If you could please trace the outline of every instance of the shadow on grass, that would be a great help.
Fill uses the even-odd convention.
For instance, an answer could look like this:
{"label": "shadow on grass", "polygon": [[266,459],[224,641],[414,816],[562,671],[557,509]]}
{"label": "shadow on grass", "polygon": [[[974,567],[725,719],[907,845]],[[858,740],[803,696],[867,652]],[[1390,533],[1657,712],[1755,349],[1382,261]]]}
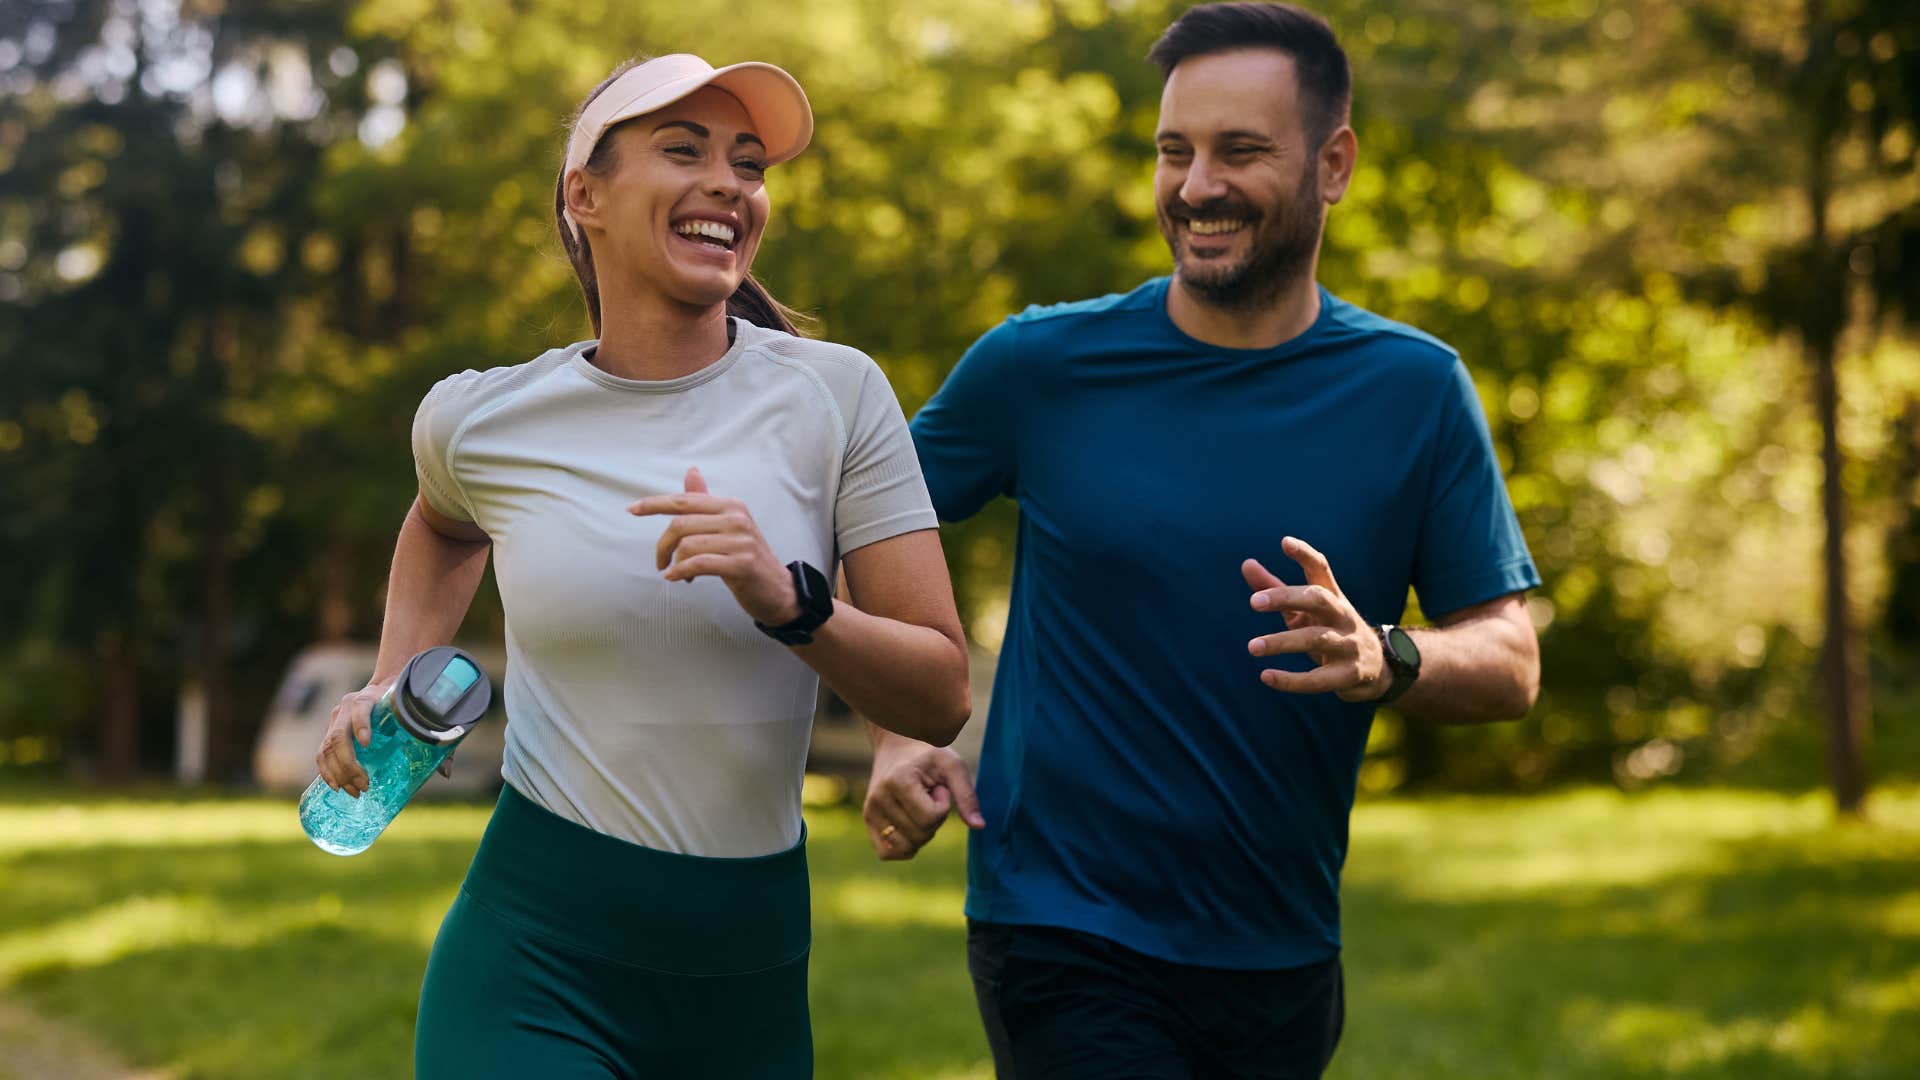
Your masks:
{"label": "shadow on grass", "polygon": [[[1350,1014],[1334,1080],[1549,1078],[1888,1078],[1920,1075],[1920,832],[1797,826],[1783,803],[1680,794],[1656,804],[1577,798],[1505,809],[1496,804],[1401,804],[1373,813],[1357,842],[1345,896]],[[451,816],[348,861],[323,856],[298,839],[133,843],[113,840],[0,853],[0,987],[11,981],[29,1003],[105,1038],[137,1061],[203,1080],[408,1076],[415,999],[430,939],[472,853],[482,815]],[[910,864],[876,863],[850,810],[811,814],[815,925],[812,985],[818,1073],[824,1080],[990,1076],[965,969],[961,915],[963,837],[952,827]],[[1746,816],[1735,838],[1716,841],[1734,812]],[[1702,812],[1720,813],[1717,833],[1698,827]]]}
{"label": "shadow on grass", "polygon": [[[202,1080],[411,1076],[412,1023],[431,937],[470,860],[475,840],[390,840],[349,861],[322,855],[303,841],[81,846],[27,851],[0,863],[6,878],[32,887],[0,890],[0,979],[35,1008],[104,1037],[131,1060]],[[972,1006],[959,923],[962,846],[945,838],[928,859],[905,867],[882,866],[863,850],[864,840],[846,828],[828,827],[813,843],[816,919],[811,981],[818,1076],[830,1077],[986,1076],[987,1053]],[[901,907],[876,920],[844,900],[868,889]]]}
{"label": "shadow on grass", "polygon": [[1415,895],[1401,884],[1419,882],[1416,852],[1402,851],[1406,869],[1347,887],[1345,904],[1350,1019],[1333,1078],[1720,1078],[1909,1077],[1920,1074],[1920,873],[1911,851],[1832,858],[1813,843],[1729,843],[1717,864],[1640,885],[1447,899]]}

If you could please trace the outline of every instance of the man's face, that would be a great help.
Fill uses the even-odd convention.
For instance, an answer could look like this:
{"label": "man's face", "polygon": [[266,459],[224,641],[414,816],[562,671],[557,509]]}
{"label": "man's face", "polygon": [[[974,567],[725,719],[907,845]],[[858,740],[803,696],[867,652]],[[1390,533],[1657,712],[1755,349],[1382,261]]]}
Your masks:
{"label": "man's face", "polygon": [[1269,302],[1287,282],[1311,271],[1325,213],[1316,148],[1308,146],[1301,112],[1295,63],[1288,54],[1267,47],[1194,56],[1180,62],[1165,81],[1158,128],[1155,185],[1158,223],[1173,253],[1178,280],[1198,297],[1224,307],[1242,307]]}

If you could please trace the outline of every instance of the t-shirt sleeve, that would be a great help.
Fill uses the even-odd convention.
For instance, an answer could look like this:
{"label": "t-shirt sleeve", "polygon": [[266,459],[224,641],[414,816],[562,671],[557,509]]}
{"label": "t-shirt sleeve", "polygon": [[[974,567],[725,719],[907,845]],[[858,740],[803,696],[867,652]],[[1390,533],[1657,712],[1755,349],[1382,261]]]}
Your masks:
{"label": "t-shirt sleeve", "polygon": [[972,516],[996,495],[1014,495],[1017,486],[1015,409],[1020,392],[1012,378],[1018,361],[1017,325],[1009,320],[982,336],[967,350],[934,397],[916,415],[910,428],[934,507],[942,521],[959,521]]}
{"label": "t-shirt sleeve", "polygon": [[461,407],[463,376],[452,376],[437,383],[423,399],[416,413],[412,429],[412,446],[416,472],[422,496],[434,510],[451,519],[466,522],[474,521],[474,515],[463,488],[454,474],[451,451],[452,441],[460,426],[464,411]]}
{"label": "t-shirt sleeve", "polygon": [[1487,423],[1465,365],[1455,359],[1450,378],[1441,388],[1441,415],[1433,440],[1428,496],[1415,555],[1412,580],[1423,612],[1431,619],[1498,597],[1536,587],[1542,583],[1529,553],[1502,476]]}
{"label": "t-shirt sleeve", "polygon": [[869,360],[864,369],[855,406],[847,420],[847,441],[835,511],[836,546],[841,555],[876,542],[908,532],[938,527],[901,407],[882,371]]}

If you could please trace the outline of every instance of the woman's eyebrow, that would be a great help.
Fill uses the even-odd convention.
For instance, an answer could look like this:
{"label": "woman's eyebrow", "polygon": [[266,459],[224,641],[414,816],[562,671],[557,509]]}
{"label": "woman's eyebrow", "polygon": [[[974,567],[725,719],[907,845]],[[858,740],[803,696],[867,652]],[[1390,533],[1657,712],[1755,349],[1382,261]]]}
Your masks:
{"label": "woman's eyebrow", "polygon": [[689,120],[670,120],[661,123],[654,128],[655,133],[670,128],[677,127],[686,129],[700,137],[705,138],[710,137],[711,131],[705,126]]}
{"label": "woman's eyebrow", "polygon": [[[707,138],[711,136],[710,128],[689,120],[668,120],[656,126],[655,133],[668,128],[683,128],[702,138]],[[735,144],[751,143],[765,149],[765,144],[756,134],[744,132],[736,136]]]}

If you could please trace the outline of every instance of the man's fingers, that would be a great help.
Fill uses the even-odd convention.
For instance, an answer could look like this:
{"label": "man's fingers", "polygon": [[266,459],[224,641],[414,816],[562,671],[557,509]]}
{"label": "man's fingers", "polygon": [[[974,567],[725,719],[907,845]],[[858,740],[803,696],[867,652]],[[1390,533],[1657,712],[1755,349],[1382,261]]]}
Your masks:
{"label": "man's fingers", "polygon": [[1266,686],[1277,691],[1301,694],[1312,694],[1334,692],[1348,688],[1357,681],[1351,665],[1319,666],[1307,672],[1294,672],[1275,669],[1269,669],[1261,671],[1261,679]]}
{"label": "man's fingers", "polygon": [[870,840],[877,854],[883,861],[900,861],[910,859],[918,852],[919,846],[914,844],[892,824],[882,822],[869,824]]}
{"label": "man's fingers", "polygon": [[978,797],[965,762],[956,755],[944,759],[938,769],[941,782],[951,794],[953,809],[969,827],[975,829],[983,828],[985,824]]}
{"label": "man's fingers", "polygon": [[1342,652],[1350,655],[1355,651],[1349,640],[1336,631],[1324,626],[1310,626],[1264,636],[1250,640],[1248,647],[1250,653],[1257,656],[1296,653]]}
{"label": "man's fingers", "polygon": [[1337,594],[1341,591],[1325,556],[1306,542],[1295,537],[1284,537],[1282,543],[1283,551],[1302,567],[1310,584],[1321,586]]}
{"label": "man's fingers", "polygon": [[1251,606],[1258,611],[1280,611],[1315,616],[1330,624],[1344,624],[1342,607],[1333,591],[1315,583],[1303,586],[1281,586],[1254,593],[1250,599]]}
{"label": "man's fingers", "polygon": [[[880,793],[877,808],[884,823],[895,827],[897,837],[917,848],[929,841],[944,813],[929,823],[923,810],[909,803],[915,793],[904,793],[892,788]],[[919,796],[925,799],[925,791],[918,791]]]}
{"label": "man's fingers", "polygon": [[926,843],[944,821],[951,808],[950,794],[939,785],[929,787],[917,782],[899,786],[888,793],[894,796],[898,812],[905,820],[896,819],[898,823],[914,832],[916,843]]}
{"label": "man's fingers", "polygon": [[1241,565],[1243,578],[1249,587],[1256,590],[1268,589],[1283,586],[1284,582],[1268,570],[1257,560],[1248,557]]}
{"label": "man's fingers", "polygon": [[707,494],[709,489],[697,466],[688,469],[685,475],[684,486],[686,493]]}

